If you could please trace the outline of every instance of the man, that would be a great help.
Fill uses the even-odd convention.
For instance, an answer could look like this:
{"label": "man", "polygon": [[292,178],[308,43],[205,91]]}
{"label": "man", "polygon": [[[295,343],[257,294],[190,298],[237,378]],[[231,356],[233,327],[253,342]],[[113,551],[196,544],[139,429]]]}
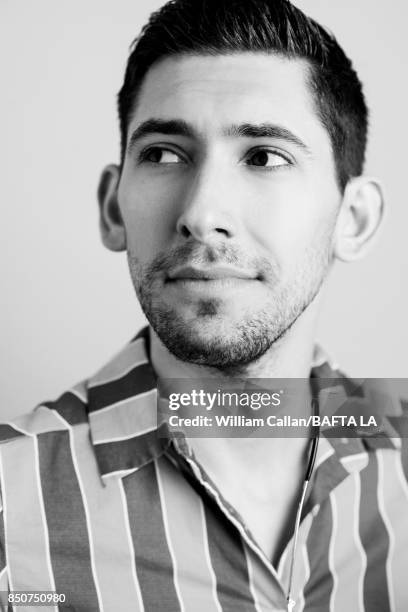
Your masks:
{"label": "man", "polygon": [[[378,181],[362,175],[367,131],[367,109],[358,76],[333,37],[285,0],[174,0],[155,13],[133,46],[118,102],[122,142],[121,163],[104,168],[98,192],[101,234],[106,248],[127,253],[134,289],[150,324],[101,370],[60,397],[0,428],[2,516],[0,527],[0,575],[3,609],[34,593],[51,592],[53,609],[177,611],[358,610],[374,611],[405,610],[408,604],[404,568],[407,561],[408,527],[407,453],[400,429],[403,403],[391,408],[383,395],[360,388],[333,369],[313,344],[322,286],[334,260],[352,261],[363,255],[381,223],[384,202]],[[206,437],[178,427],[176,432],[157,418],[158,381],[204,381],[221,385],[260,378],[272,390],[275,380],[306,380],[310,391],[281,408],[308,420],[313,414],[312,390],[317,388],[321,417],[334,412],[322,399],[325,386],[335,385],[347,409],[379,397],[384,399],[382,427],[375,432],[355,429],[352,437],[331,437],[330,427],[317,438],[309,428],[303,437],[256,435]]]}

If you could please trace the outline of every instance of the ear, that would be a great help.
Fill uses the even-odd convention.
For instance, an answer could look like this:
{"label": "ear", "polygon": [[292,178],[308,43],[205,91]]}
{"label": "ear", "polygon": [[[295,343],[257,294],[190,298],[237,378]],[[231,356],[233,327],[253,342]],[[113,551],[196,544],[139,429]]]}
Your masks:
{"label": "ear", "polygon": [[382,188],[377,179],[361,176],[352,179],[347,183],[342,201],[340,213],[337,220],[335,233],[334,256],[344,262],[350,262],[359,259],[365,255],[380,227],[384,218],[384,200]]}
{"label": "ear", "polygon": [[118,188],[120,177],[120,171],[117,165],[112,164],[105,167],[101,175],[97,193],[99,205],[100,217],[99,223],[102,241],[105,247],[113,251],[121,251],[126,250],[126,240],[125,229],[118,202]]}

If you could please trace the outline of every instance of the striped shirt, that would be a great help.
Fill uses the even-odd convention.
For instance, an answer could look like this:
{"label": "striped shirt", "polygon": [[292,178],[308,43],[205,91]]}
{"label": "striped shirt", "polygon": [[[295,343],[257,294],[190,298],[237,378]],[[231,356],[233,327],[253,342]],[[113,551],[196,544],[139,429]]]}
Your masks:
{"label": "striped shirt", "polygon": [[[175,440],[158,436],[156,417],[157,381],[149,359],[147,327],[97,374],[69,390],[55,401],[41,404],[32,413],[0,426],[0,591],[55,591],[66,595],[66,608],[54,606],[51,610],[163,612],[265,612],[287,609],[286,596],[293,539],[289,540],[275,568],[266,557],[239,516],[213,484],[192,454]],[[408,404],[400,401],[382,436],[340,438],[321,436],[314,472],[301,519],[293,581],[294,610],[307,612],[408,611],[408,446],[397,430]],[[344,401],[356,401],[355,389],[349,380],[321,360],[315,362],[311,374],[316,380],[336,379],[336,385],[344,391]],[[1,610],[9,610],[3,593]]]}

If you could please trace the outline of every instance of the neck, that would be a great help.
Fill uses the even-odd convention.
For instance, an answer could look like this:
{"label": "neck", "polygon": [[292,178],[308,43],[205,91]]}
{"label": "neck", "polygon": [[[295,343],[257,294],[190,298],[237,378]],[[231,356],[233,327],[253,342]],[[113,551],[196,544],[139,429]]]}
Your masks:
{"label": "neck", "polygon": [[[302,468],[308,444],[308,438],[280,438],[274,437],[258,438],[221,438],[196,437],[187,439],[198,459],[209,473],[219,479],[221,471],[227,480],[240,466],[241,473],[250,475],[254,479],[262,478],[282,464],[282,456],[289,457],[286,468],[291,471]],[[298,319],[288,332],[275,343],[270,348],[259,360],[246,366],[234,377],[247,378],[261,378],[265,379],[290,378],[309,379],[312,365],[317,315],[317,300],[315,300]],[[151,359],[158,378],[185,378],[189,379],[202,378],[218,378],[227,383],[233,376],[225,371],[221,372],[215,368],[198,365],[179,360],[167,350],[151,328]],[[295,402],[282,408],[284,412],[293,416],[309,416],[311,412],[310,394],[305,402]]]}

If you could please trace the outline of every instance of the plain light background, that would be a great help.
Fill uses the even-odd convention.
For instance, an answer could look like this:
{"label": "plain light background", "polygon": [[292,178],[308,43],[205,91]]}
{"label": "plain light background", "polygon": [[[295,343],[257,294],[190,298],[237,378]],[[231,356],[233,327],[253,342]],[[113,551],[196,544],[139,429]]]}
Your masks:
{"label": "plain light background", "polygon": [[[118,161],[119,135],[116,117],[115,95],[121,85],[129,45],[151,12],[163,3],[157,0],[58,0],[0,0],[1,137],[0,144],[1,182],[1,319],[0,417],[4,419],[27,411],[42,400],[53,398],[74,383],[92,374],[140,328],[144,320],[128,277],[125,255],[106,252],[99,241],[96,190],[100,170],[106,163]],[[360,377],[407,377],[408,332],[406,323],[408,262],[406,237],[408,228],[407,181],[407,125],[408,91],[406,80],[408,53],[406,30],[408,11],[405,0],[380,1],[366,0],[298,0],[296,4],[333,31],[360,73],[371,110],[371,131],[366,172],[381,177],[387,191],[388,217],[378,242],[363,262],[337,266],[330,279],[318,339],[349,374]]]}

